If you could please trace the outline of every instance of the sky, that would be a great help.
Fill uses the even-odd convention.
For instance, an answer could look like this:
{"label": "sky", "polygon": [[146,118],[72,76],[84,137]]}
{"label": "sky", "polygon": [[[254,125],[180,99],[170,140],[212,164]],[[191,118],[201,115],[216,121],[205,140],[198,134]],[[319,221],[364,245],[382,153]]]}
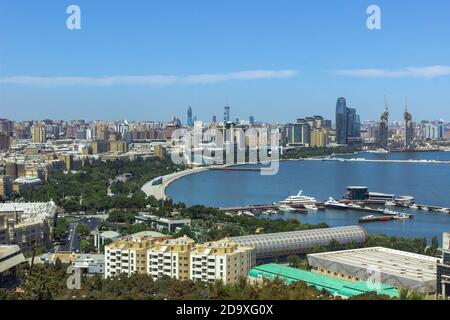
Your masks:
{"label": "sky", "polygon": [[[450,119],[450,4],[448,0],[415,1],[347,0],[178,0],[94,0],[0,0],[0,117],[16,120],[45,119],[169,120],[174,114],[185,121],[189,104],[199,120],[210,121],[213,115],[222,120],[224,105],[230,104],[232,118],[247,119],[252,114],[257,121],[290,122],[298,118],[318,114],[334,120],[336,99],[341,96],[346,97],[348,105],[357,109],[363,120],[377,120],[384,109],[384,95],[388,96],[392,120],[401,120],[407,95],[409,109],[416,120]],[[369,14],[365,11],[373,3],[381,8],[381,30],[368,30],[366,23]],[[66,13],[68,5],[78,5],[81,11],[81,30],[69,30],[65,24],[70,15]]]}

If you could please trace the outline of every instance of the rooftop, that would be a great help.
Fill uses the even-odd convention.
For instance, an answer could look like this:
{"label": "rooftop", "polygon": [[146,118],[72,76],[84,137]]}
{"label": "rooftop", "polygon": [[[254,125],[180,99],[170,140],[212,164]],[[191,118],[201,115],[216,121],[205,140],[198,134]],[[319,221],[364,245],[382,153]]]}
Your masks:
{"label": "rooftop", "polygon": [[381,272],[405,278],[422,281],[434,281],[436,278],[436,266],[438,259],[432,257],[381,247],[373,247],[369,248],[311,254],[307,257],[315,257],[336,263],[340,263],[352,266]]}
{"label": "rooftop", "polygon": [[347,297],[355,296],[366,293],[375,291],[379,294],[387,295],[391,297],[399,297],[399,291],[392,286],[380,284],[373,288],[365,281],[352,282],[334,278],[324,275],[306,271],[277,264],[267,264],[253,268],[248,275],[253,278],[268,278],[272,280],[279,278],[288,284],[300,281],[304,281],[310,286],[314,286],[319,290],[325,289],[331,294],[335,294]]}

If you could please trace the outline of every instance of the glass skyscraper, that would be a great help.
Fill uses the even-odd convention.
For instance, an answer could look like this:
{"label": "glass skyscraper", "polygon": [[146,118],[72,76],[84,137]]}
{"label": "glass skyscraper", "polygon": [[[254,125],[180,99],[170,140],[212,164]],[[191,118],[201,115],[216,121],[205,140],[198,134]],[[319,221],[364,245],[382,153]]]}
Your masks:
{"label": "glass skyscraper", "polygon": [[346,144],[347,142],[347,111],[346,102],[345,98],[340,97],[337,101],[336,108],[336,143],[339,144]]}
{"label": "glass skyscraper", "polygon": [[189,106],[187,114],[187,126],[189,127],[193,127],[194,125],[193,115],[191,106]]}

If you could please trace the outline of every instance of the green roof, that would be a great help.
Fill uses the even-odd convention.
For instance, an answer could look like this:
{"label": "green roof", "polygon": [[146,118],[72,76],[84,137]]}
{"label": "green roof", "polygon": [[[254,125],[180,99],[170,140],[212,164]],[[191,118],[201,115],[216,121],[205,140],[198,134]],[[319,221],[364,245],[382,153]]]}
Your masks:
{"label": "green roof", "polygon": [[272,279],[278,278],[289,284],[298,281],[305,281],[309,286],[314,286],[319,290],[325,289],[331,294],[336,294],[348,297],[356,296],[362,294],[375,291],[379,294],[386,295],[390,297],[399,297],[399,292],[395,287],[388,285],[382,284],[376,289],[369,287],[367,281],[359,281],[353,282],[331,277],[326,275],[306,271],[281,265],[277,264],[266,264],[255,267],[248,272],[249,277],[255,278]]}

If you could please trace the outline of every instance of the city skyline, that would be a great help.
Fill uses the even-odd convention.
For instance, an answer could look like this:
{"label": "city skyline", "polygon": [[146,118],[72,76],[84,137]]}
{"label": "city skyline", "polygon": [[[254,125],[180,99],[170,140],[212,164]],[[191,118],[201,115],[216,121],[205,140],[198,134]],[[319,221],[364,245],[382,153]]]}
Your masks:
{"label": "city skyline", "polygon": [[[325,11],[322,3],[287,1],[283,7],[258,3],[257,10],[254,2],[240,3],[237,11],[235,2],[201,2],[195,5],[179,3],[177,13],[166,3],[136,1],[133,7],[120,2],[104,4],[81,0],[76,2],[82,13],[82,30],[68,30],[65,26],[67,1],[56,5],[47,1],[36,3],[17,2],[0,4],[0,27],[2,39],[0,46],[0,101],[3,111],[2,117],[18,120],[35,119],[168,119],[173,115],[185,115],[187,106],[191,105],[199,119],[210,119],[212,115],[219,115],[224,105],[229,104],[241,119],[254,115],[258,121],[288,122],[313,110],[327,118],[333,118],[336,97],[345,96],[349,105],[358,109],[362,119],[377,119],[384,105],[384,95],[389,95],[392,119],[403,119],[405,95],[410,99],[410,110],[416,119],[450,119],[448,86],[450,73],[449,46],[441,41],[449,25],[446,15],[449,3],[437,0],[431,4],[378,2],[382,12],[382,30],[366,29],[366,1],[358,1],[351,4],[327,3]],[[389,52],[388,60],[383,52]]]}

